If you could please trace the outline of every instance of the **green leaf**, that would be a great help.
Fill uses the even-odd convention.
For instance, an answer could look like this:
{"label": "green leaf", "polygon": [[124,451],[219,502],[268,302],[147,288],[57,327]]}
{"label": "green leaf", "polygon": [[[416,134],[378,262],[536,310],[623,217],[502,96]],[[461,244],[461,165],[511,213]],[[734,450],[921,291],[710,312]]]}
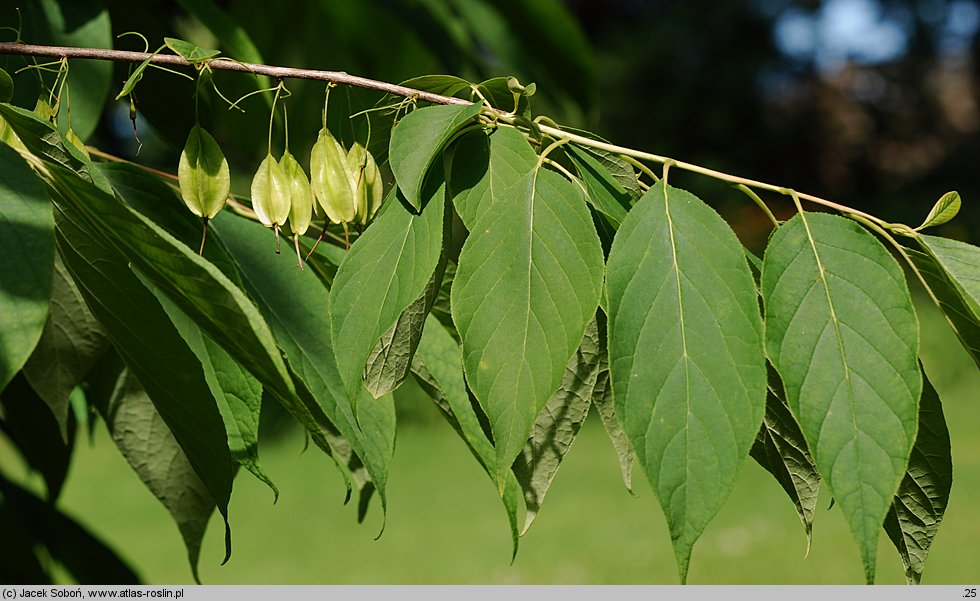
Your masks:
{"label": "green leaf", "polygon": [[607,326],[604,314],[600,312],[596,314],[599,321],[600,351],[599,363],[592,400],[606,432],[617,454],[624,483],[628,491],[632,493],[632,472],[636,457],[628,436],[624,430],[621,422],[616,414],[608,363]]}
{"label": "green leaf", "polygon": [[509,468],[524,445],[540,410],[560,385],[568,361],[580,344],[586,325],[594,315],[599,299],[603,269],[601,249],[588,210],[573,184],[552,171],[536,170],[528,174],[503,194],[493,210],[484,214],[463,246],[451,295],[452,317],[463,340],[464,367],[468,383],[489,418],[497,454],[497,483],[502,487]]}
{"label": "green leaf", "polygon": [[164,43],[168,48],[185,59],[189,64],[195,65],[215,58],[222,53],[215,49],[205,49],[186,41],[176,38],[164,37]]}
{"label": "green leaf", "polygon": [[587,189],[589,202],[606,218],[614,228],[618,228],[631,206],[631,197],[611,174],[588,152],[574,145],[567,145],[566,152],[575,165],[581,178]]}
{"label": "green leaf", "polygon": [[[304,405],[287,407],[311,432],[314,441],[326,451],[333,452],[339,461],[351,464],[355,483],[362,489],[362,508],[375,486],[384,505],[388,469],[393,453],[395,433],[395,408],[390,394],[376,399],[363,389],[357,401],[357,414],[353,411],[337,368],[337,362],[329,335],[328,292],[312,270],[298,270],[290,257],[263,251],[254,241],[266,231],[259,224],[229,215],[216,221],[214,233],[232,252],[240,268],[245,287],[270,325],[286,357],[290,372],[303,385],[298,386]],[[362,461],[370,480],[356,471]]]}
{"label": "green leaf", "polygon": [[230,190],[230,173],[227,161],[214,138],[199,125],[195,125],[190,132],[179,160],[178,175],[181,195],[188,208],[196,215],[210,219],[214,217],[224,206]]}
{"label": "green leaf", "polygon": [[423,201],[423,184],[430,167],[455,133],[480,112],[482,105],[476,104],[428,106],[414,111],[399,121],[392,132],[389,150],[389,163],[396,178],[398,187],[411,206],[420,211]]}
{"label": "green leaf", "polygon": [[897,549],[903,561],[908,584],[919,584],[930,547],[937,533],[949,500],[953,476],[949,433],[938,394],[923,373],[923,388],[918,417],[918,431],[907,469],[884,522],[885,531]]}
{"label": "green leaf", "polygon": [[377,219],[354,243],[336,275],[330,294],[330,323],[334,348],[345,349],[337,357],[337,364],[349,398],[355,402],[362,388],[366,364],[381,337],[393,326],[405,310],[424,293],[442,256],[448,214],[445,205],[445,185],[440,178],[433,177],[428,180],[427,202],[418,216],[396,198],[389,198],[386,209]]}
{"label": "green leaf", "polygon": [[930,227],[941,225],[948,222],[954,218],[959,211],[961,205],[961,201],[959,193],[955,191],[951,191],[942,196],[933,207],[921,225],[914,229],[921,230]]}
{"label": "green leaf", "polygon": [[115,98],[117,101],[132,93],[136,86],[142,78],[144,73],[149,66],[154,57],[166,46],[164,45],[159,48],[137,66],[129,75],[125,81],[122,89]]}
{"label": "green leaf", "polygon": [[[633,202],[642,196],[644,191],[640,184],[634,167],[622,156],[605,150],[588,146],[581,146],[576,145],[575,150],[583,150],[592,156],[612,177],[628,194]],[[561,129],[591,139],[608,144],[608,140],[588,131],[572,127],[562,126]]]}
{"label": "green leaf", "polygon": [[534,423],[529,439],[512,467],[523,491],[527,510],[522,534],[527,532],[539,512],[547,492],[563,458],[570,448],[587,416],[596,390],[597,378],[604,360],[599,331],[594,318],[586,328],[581,345],[568,361],[561,385],[548,401]]}
{"label": "green leaf", "polygon": [[91,158],[88,150],[85,145],[83,140],[75,133],[73,129],[68,128],[65,134],[65,139],[89,160]]}
{"label": "green leaf", "polygon": [[[497,480],[496,453],[493,444],[486,435],[468,395],[462,367],[462,348],[434,317],[430,317],[413,362],[412,373],[416,380],[435,402],[441,413],[462,439],[491,479]],[[518,553],[519,533],[517,519],[517,506],[522,490],[513,472],[508,470],[502,492],[498,490],[509,520],[512,540],[512,558]]]}
{"label": "green leaf", "polygon": [[101,173],[93,169],[91,161],[66,139],[64,134],[54,127],[51,122],[33,112],[7,104],[0,103],[0,114],[15,133],[29,152],[44,160],[53,162],[77,174],[83,179],[94,184],[101,189],[107,192],[111,191],[109,184]]}
{"label": "green leaf", "polygon": [[425,322],[434,302],[440,291],[447,262],[447,251],[448,243],[444,243],[440,258],[433,274],[422,295],[404,310],[393,325],[383,334],[369,356],[365,370],[364,386],[376,398],[395,390],[409,375],[413,358],[421,338]]}
{"label": "green leaf", "polygon": [[[196,251],[200,247],[201,231],[201,220],[188,211],[178,193],[161,179],[134,165],[118,163],[103,163],[98,166],[98,170],[110,183],[112,189],[131,207],[146,217],[189,248]],[[204,248],[204,257],[221,271],[231,281],[241,288],[241,278],[234,261],[219,240],[210,238]]]}
{"label": "green leaf", "polygon": [[908,250],[914,262],[940,303],[942,310],[964,346],[980,367],[980,248],[960,241],[920,234],[916,239],[923,252]]}
{"label": "green leaf", "polygon": [[0,101],[5,103],[10,101],[13,95],[14,85],[12,79],[6,70],[0,69]]}
{"label": "green leaf", "polygon": [[[819,491],[820,478],[805,439],[785,400],[785,394],[778,374],[768,362],[768,390],[764,420],[750,454],[757,463],[771,474],[784,490],[794,505],[804,526],[806,541],[806,555],[808,555],[812,540],[812,524]],[[763,261],[754,253],[745,247],[744,252],[757,286],[761,276]]]}
{"label": "green leaf", "polygon": [[[163,291],[169,293],[172,300],[214,338],[221,341],[226,350],[233,349],[239,360],[259,374],[263,381],[282,398],[291,398],[295,396],[292,384],[265,323],[241,291],[216,269],[140,215],[119,202],[76,180],[72,189],[69,176],[61,172],[56,174],[56,184],[64,189],[74,209],[84,213],[82,220],[93,220],[99,230],[107,233],[119,252],[130,257],[135,265],[145,268],[144,275]],[[183,262],[188,256],[199,265],[198,269]],[[226,330],[224,324],[238,324]],[[182,280],[188,269],[192,275]],[[192,361],[200,371],[196,358]],[[151,387],[150,395],[157,400]]]}
{"label": "green leaf", "polygon": [[14,131],[1,116],[0,118],[0,142],[16,150],[26,150],[26,148],[19,139]]}
{"label": "green leaf", "polygon": [[523,136],[516,128],[499,127],[488,135],[480,130],[462,135],[452,148],[447,187],[457,212],[468,230],[472,231],[475,223],[480,216],[494,207],[508,188],[534,169],[537,163],[537,156]]}
{"label": "green leaf", "polygon": [[108,404],[98,408],[118,449],[140,479],[165,507],[176,523],[186,546],[189,561],[195,581],[200,582],[197,569],[202,540],[215,505],[207,479],[202,479],[192,466],[168,425],[132,373],[126,370],[120,375]]}
{"label": "green leaf", "polygon": [[881,524],[905,471],[915,434],[918,402],[922,384],[918,364],[918,324],[904,276],[898,264],[876,238],[854,222],[833,215],[802,212],[782,225],[773,235],[765,252],[761,282],[767,326],[766,351],[781,377],[789,405],[806,438],[818,470],[840,506],[860,548],[868,583],[874,580],[877,542]]}
{"label": "green leaf", "polygon": [[[248,63],[262,64],[266,62],[255,44],[245,29],[217,4],[211,0],[177,0],[181,7],[205,26],[218,40],[231,58]],[[258,89],[268,88],[272,86],[270,79],[266,76],[257,76],[254,83]],[[266,95],[267,101],[271,102]]]}
{"label": "green leaf", "polygon": [[[100,1],[79,3],[73,0],[40,0],[40,4],[50,31],[50,44],[71,47],[108,48],[113,46],[112,26],[109,12]],[[70,124],[68,118],[61,119],[61,129],[66,132],[69,125],[81,139],[87,139],[93,134],[101,119],[112,84],[113,65],[107,61],[83,61],[72,61],[68,77],[67,86],[70,92]]]}
{"label": "green leaf", "polygon": [[259,465],[258,450],[258,433],[262,394],[262,385],[219,346],[203,334],[198,326],[147,280],[140,279],[154,295],[189,348],[200,361],[207,384],[215,400],[223,421],[228,440],[228,446],[232,459],[244,467],[272,490],[277,500],[279,491]]}
{"label": "green leaf", "polygon": [[778,375],[770,365],[765,417],[750,453],[753,459],[773,476],[792,501],[804,526],[808,553],[812,539],[812,524],[820,486],[820,478],[805,439],[785,400],[785,395]]}
{"label": "green leaf", "polygon": [[[405,97],[387,94],[375,103],[375,108],[382,109],[366,113],[365,117],[369,123],[370,133],[368,148],[379,166],[387,162],[392,128],[398,123],[394,119],[406,105]],[[472,101],[471,94],[462,95],[460,91],[472,89],[473,84],[456,76],[435,74],[437,75],[425,75],[402,81],[399,85],[409,88]],[[440,4],[440,8],[443,12],[450,7]]]}
{"label": "green leaf", "polygon": [[121,257],[128,261],[196,322],[200,328],[262,382],[266,388],[281,398],[294,398],[295,391],[279,350],[266,323],[257,309],[241,290],[211,263],[200,256],[148,219],[117,199],[72,176],[56,166],[49,166],[54,185],[59,193],[58,208],[71,213],[74,221],[81,220],[102,232]]}
{"label": "green leaf", "polygon": [[457,342],[461,342],[461,340],[452,319],[450,302],[452,285],[455,279],[456,269],[456,263],[451,260],[448,260],[445,268],[440,287],[430,310],[430,312],[441,324],[446,330]]}
{"label": "green leaf", "polygon": [[471,88],[473,84],[466,80],[452,75],[433,74],[431,75],[425,75],[402,81],[399,85],[410,88],[446,96],[455,96],[463,90],[467,90]]}
{"label": "green leaf", "polygon": [[15,151],[6,145],[0,145],[0,243],[4,256],[0,264],[0,371],[0,391],[7,385],[28,359],[42,335],[49,309],[54,265],[54,222],[50,203],[44,187],[35,174]]}
{"label": "green leaf", "polygon": [[67,429],[70,407],[68,397],[108,347],[108,340],[104,329],[88,309],[81,294],[60,258],[56,253],[55,258],[50,309],[41,337],[32,354],[23,367],[23,372],[31,386],[46,403],[57,421],[63,439],[67,440]]}
{"label": "green leaf", "polygon": [[617,413],[667,517],[681,581],[685,583],[692,546],[727,498],[763,420],[766,376],[761,323],[755,285],[739,241],[723,219],[694,195],[660,182],[644,195],[619,227],[608,258],[607,274],[609,363]]}
{"label": "green leaf", "polygon": [[758,257],[755,253],[744,247],[744,252],[749,265],[750,269],[757,284],[761,276],[762,266],[762,259]]}
{"label": "green leaf", "polygon": [[20,452],[28,465],[44,479],[48,501],[53,505],[58,499],[69,468],[75,437],[75,420],[67,420],[66,436],[63,440],[59,425],[40,396],[34,391],[22,374],[18,374],[0,393],[0,428]]}
{"label": "green leaf", "polygon": [[[78,207],[60,197],[56,203],[58,211],[57,236],[59,252],[92,313],[104,326],[115,348],[148,396],[166,427],[158,426],[152,430],[171,433],[183,454],[206,489],[210,507],[217,506],[226,524],[226,560],[230,550],[230,531],[227,520],[227,508],[230,497],[234,470],[222,419],[206,383],[200,363],[184,342],[157,301],[131,270],[129,261],[104,237],[112,228],[96,228],[88,223]],[[197,552],[193,537],[185,536],[195,573]],[[80,190],[85,188],[84,182],[75,177],[74,186]],[[150,423],[144,418],[133,418],[149,428]],[[85,197],[90,200],[98,198],[100,194],[90,193]],[[107,423],[111,423],[112,411],[104,414]],[[119,435],[133,428],[126,426]]]}

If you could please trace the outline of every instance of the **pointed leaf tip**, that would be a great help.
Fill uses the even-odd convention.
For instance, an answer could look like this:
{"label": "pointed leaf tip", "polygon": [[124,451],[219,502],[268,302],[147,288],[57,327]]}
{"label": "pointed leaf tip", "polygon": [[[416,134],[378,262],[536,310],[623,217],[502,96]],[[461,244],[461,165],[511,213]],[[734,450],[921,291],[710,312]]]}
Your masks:
{"label": "pointed leaf tip", "polygon": [[976,364],[980,367],[980,247],[947,238],[921,234],[915,239],[922,252],[906,249],[939,301],[940,307],[966,350],[970,353]]}
{"label": "pointed leaf tip", "polygon": [[13,81],[8,72],[0,68],[0,102],[9,102],[13,95],[14,87]]}
{"label": "pointed leaf tip", "polygon": [[164,37],[165,46],[186,60],[191,64],[195,65],[199,63],[216,57],[222,53],[219,50],[202,48],[190,42],[181,39]]}
{"label": "pointed leaf tip", "polygon": [[949,434],[939,396],[923,372],[923,391],[920,403],[918,432],[906,473],[884,522],[884,529],[903,560],[907,584],[919,584],[930,548],[943,518],[949,499],[953,476]]}
{"label": "pointed leaf tip", "polygon": [[769,391],[766,403],[766,412],[762,427],[750,453],[754,460],[774,477],[792,501],[804,526],[806,549],[804,556],[808,555],[812,540],[812,524],[820,487],[820,478],[805,438],[785,401],[785,395],[778,375],[770,364],[769,371]]}
{"label": "pointed leaf tip", "polygon": [[597,319],[593,319],[588,324],[581,345],[568,361],[560,388],[554,393],[536,419],[529,439],[511,468],[522,488],[527,509],[521,535],[527,532],[539,512],[545,497],[565,455],[569,450],[588,414],[595,395],[604,393],[605,382],[598,382],[600,373],[604,373],[606,361],[604,335],[600,335]]}
{"label": "pointed leaf tip", "polygon": [[608,328],[609,361],[615,409],[667,518],[681,582],[686,581],[692,547],[728,496],[762,422],[766,395],[766,374],[762,325],[754,282],[741,245],[733,231],[716,212],[691,193],[659,183],[650,189],[625,217],[616,234],[607,262]]}
{"label": "pointed leaf tip", "polygon": [[839,505],[857,542],[869,582],[874,580],[877,542],[881,526],[906,467],[915,436],[918,402],[922,384],[918,361],[918,323],[903,272],[886,248],[869,232],[854,222],[832,215],[802,211],[775,231],[765,252],[761,281],[766,317],[767,353],[782,379],[787,402],[809,444],[816,467]]}
{"label": "pointed leaf tip", "polygon": [[[337,355],[337,366],[351,402],[356,402],[364,385],[365,369],[380,340],[398,321],[405,310],[423,296],[442,258],[448,218],[445,202],[445,183],[430,181],[435,187],[421,214],[415,214],[394,198],[390,199],[391,204],[353,245],[337,272],[330,294],[330,331],[335,348],[345,350]],[[386,392],[376,388],[376,392]]]}
{"label": "pointed leaf tip", "polygon": [[[435,317],[430,315],[412,365],[412,373],[418,383],[433,400],[443,416],[462,439],[490,477],[495,478],[496,452],[481,424],[481,417],[477,413],[479,408],[472,403],[468,393],[462,368],[462,352],[457,342]],[[520,491],[516,476],[511,472],[508,479],[508,483],[500,497],[508,517],[512,543],[512,564],[516,556],[519,544],[517,513]]]}
{"label": "pointed leaf tip", "polygon": [[494,210],[481,214],[473,228],[481,235],[468,237],[461,252],[450,297],[454,321],[463,340],[463,360],[467,381],[490,421],[497,454],[495,479],[499,489],[510,472],[510,467],[527,440],[538,413],[559,386],[568,361],[580,344],[587,324],[594,316],[600,294],[603,269],[601,248],[588,210],[573,184],[554,172],[538,169],[517,180],[496,203]]}
{"label": "pointed leaf tip", "polygon": [[417,210],[421,208],[423,183],[431,165],[453,135],[481,111],[482,103],[467,105],[446,105],[425,107],[414,111],[399,121],[392,132],[389,150],[389,160],[399,188],[408,202]]}

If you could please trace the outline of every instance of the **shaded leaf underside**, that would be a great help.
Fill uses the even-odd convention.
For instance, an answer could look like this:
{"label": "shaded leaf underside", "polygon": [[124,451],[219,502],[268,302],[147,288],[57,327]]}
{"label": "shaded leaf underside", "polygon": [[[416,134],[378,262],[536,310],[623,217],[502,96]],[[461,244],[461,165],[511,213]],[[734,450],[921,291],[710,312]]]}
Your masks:
{"label": "shaded leaf underside", "polygon": [[463,341],[464,367],[467,381],[490,420],[497,454],[497,482],[502,487],[511,464],[527,440],[538,413],[560,384],[567,362],[580,343],[585,327],[596,311],[602,278],[602,253],[588,210],[572,184],[556,173],[539,169],[516,182],[494,207],[474,224],[474,232],[463,246],[451,294],[452,316]]}
{"label": "shaded leaf underside", "polygon": [[941,523],[949,498],[953,475],[949,434],[939,396],[929,381],[923,376],[923,391],[920,403],[918,432],[906,472],[884,522],[884,529],[902,558],[908,584],[919,584],[929,550]]}
{"label": "shaded leaf underside", "polygon": [[873,582],[878,534],[893,496],[904,473],[915,434],[921,377],[917,361],[918,323],[902,271],[886,249],[860,225],[840,217],[817,213],[800,213],[776,230],[765,253],[761,281],[766,316],[767,352],[782,379],[788,403],[808,442],[817,468],[843,512],[860,547],[868,582]]}

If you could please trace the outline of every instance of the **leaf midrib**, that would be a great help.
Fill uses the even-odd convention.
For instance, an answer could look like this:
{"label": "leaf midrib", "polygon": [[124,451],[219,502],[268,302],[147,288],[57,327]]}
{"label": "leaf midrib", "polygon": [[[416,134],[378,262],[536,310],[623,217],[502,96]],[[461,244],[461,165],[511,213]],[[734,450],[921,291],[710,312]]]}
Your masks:
{"label": "leaf midrib", "polygon": [[[664,200],[664,207],[670,241],[674,276],[677,289],[678,319],[681,337],[682,355],[685,379],[685,418],[684,427],[682,431],[685,437],[684,454],[685,483],[691,481],[689,446],[687,437],[690,430],[691,412],[691,394],[690,361],[688,353],[683,300],[681,286],[681,277],[674,228],[674,224],[670,209],[667,184],[665,180],[663,184]],[[685,516],[687,512],[687,492],[686,485],[678,488],[675,493],[683,489],[684,493]]]}
{"label": "leaf midrib", "polygon": [[[388,271],[388,278],[385,284],[385,291],[391,292],[392,282],[396,279],[398,268],[401,263],[401,259],[406,255],[405,251],[412,233],[412,220],[410,219],[402,232],[401,240],[395,262]],[[349,306],[359,306],[367,288],[361,288]],[[375,348],[383,335],[389,330],[387,328],[373,338],[371,349]],[[396,238],[388,246],[382,256],[387,257],[393,247],[399,244]],[[376,262],[371,272],[373,276],[384,263]],[[349,323],[346,318],[340,328],[340,334],[344,333]],[[384,308],[384,303],[378,305],[377,310],[379,317]],[[349,392],[353,392],[350,388],[354,383],[350,385],[345,384]],[[352,373],[353,377],[357,379],[357,375]],[[386,299],[390,296],[386,294]]]}
{"label": "leaf midrib", "polygon": [[[822,284],[829,309],[842,362],[848,397],[848,408],[854,433],[859,431],[854,404],[854,392],[844,346],[840,325],[829,287],[829,283],[806,216],[805,211],[800,211],[801,220],[804,226],[808,242],[813,253],[818,269],[818,276]],[[855,454],[858,465],[862,465],[861,456],[861,444],[860,437],[854,437]],[[867,506],[863,481],[858,487],[858,493],[861,499],[861,507]],[[863,526],[866,522],[866,515],[862,521]],[[815,454],[818,449],[814,448]]]}
{"label": "leaf midrib", "polygon": [[[535,168],[530,187],[529,201],[527,205],[528,232],[527,241],[528,256],[526,275],[527,286],[525,290],[524,301],[524,314],[523,337],[520,350],[520,357],[527,357],[529,324],[531,315],[531,295],[534,248],[534,214],[538,176],[540,172],[540,168]],[[512,399],[512,409],[517,405],[518,398],[516,394]],[[511,411],[514,420],[518,419],[517,411]],[[525,363],[521,371],[527,368]]]}

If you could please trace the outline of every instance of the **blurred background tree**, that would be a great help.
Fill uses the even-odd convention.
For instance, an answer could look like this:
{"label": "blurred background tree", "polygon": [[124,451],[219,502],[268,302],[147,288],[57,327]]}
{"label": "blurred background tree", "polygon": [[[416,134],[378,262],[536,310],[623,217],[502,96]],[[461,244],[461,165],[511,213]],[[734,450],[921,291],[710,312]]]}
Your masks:
{"label": "blurred background tree", "polygon": [[[144,50],[137,36],[117,37],[133,30],[147,37],[150,51],[169,35],[221,50],[224,55],[245,61],[314,69],[336,70],[397,83],[425,74],[453,74],[474,81],[514,74],[524,83],[535,82],[534,112],[623,145],[790,187],[916,226],[938,197],[951,188],[960,192],[965,202],[960,215],[939,234],[976,243],[980,239],[980,3],[972,0],[1,0],[0,25],[17,26],[19,8],[24,42]],[[422,421],[423,434],[400,430],[388,531],[374,549],[344,536],[370,540],[376,531],[364,526],[359,536],[348,528],[351,516],[339,527],[321,497],[336,498],[339,483],[325,493],[321,476],[332,468],[298,468],[294,449],[271,451],[269,472],[285,492],[278,508],[250,481],[237,484],[233,510],[245,515],[254,504],[277,515],[305,516],[297,527],[306,537],[282,548],[268,543],[305,577],[277,565],[256,572],[253,562],[264,560],[264,537],[276,534],[272,517],[243,524],[236,539],[240,570],[202,565],[205,581],[466,582],[673,582],[673,563],[661,519],[644,482],[638,483],[639,504],[622,490],[609,444],[586,428],[514,567],[507,568],[506,528],[490,487],[442,423],[436,436],[432,415],[406,390],[399,400],[406,422]],[[137,152],[127,102],[112,102],[132,67],[72,61],[73,125],[90,146],[171,172],[194,118],[193,83],[157,70],[148,71],[136,92],[142,146]],[[136,546],[126,532],[157,533],[143,513],[123,518],[118,507],[105,507],[104,494],[120,494],[138,482],[111,484],[113,493],[92,480],[126,472],[118,457],[78,445],[63,501],[138,563],[151,579],[187,579],[178,537],[160,509],[159,534],[146,534],[155,544]],[[767,505],[736,491],[727,511],[748,520],[748,527],[721,518],[707,533],[691,581],[724,582],[753,577],[724,558],[749,552],[760,540],[779,549],[801,542],[791,507],[775,486],[751,471],[746,486],[766,487],[768,499],[792,530],[766,540],[753,510],[772,520]],[[236,174],[233,190],[246,192],[250,175],[264,155],[268,106],[260,95],[242,103],[246,113],[230,110],[210,92],[203,98],[202,119],[221,144]],[[366,571],[373,553],[411,554],[413,536],[429,505],[440,511],[431,518],[445,524],[424,527],[433,541],[459,536],[459,524],[473,519],[453,513],[468,505],[484,513],[493,537],[492,559],[456,552],[432,556],[432,567],[407,562],[403,570]],[[771,226],[759,210],[727,185],[690,174],[670,172],[683,185],[720,210],[751,249],[761,250]],[[306,157],[319,125],[324,85],[307,81],[288,81],[291,152]],[[975,397],[969,407],[947,407],[957,479],[948,522],[956,519],[958,499],[978,489],[961,483],[980,474],[980,448],[956,430],[976,422]],[[860,582],[856,554],[844,527],[817,524],[818,538],[839,539],[838,547],[823,547],[829,557],[846,554],[850,575],[812,557],[809,572],[795,564],[785,566],[789,578],[803,581]],[[380,95],[352,88],[331,96],[331,128],[348,140],[366,135],[364,118],[347,116],[375,105]],[[619,497],[603,506],[597,543],[574,504],[600,488],[576,457],[599,463]],[[954,384],[961,356],[949,363],[940,352],[933,361],[948,390],[976,397],[974,382]],[[217,73],[214,80],[230,99],[256,89],[262,83],[236,73]],[[32,107],[40,88],[30,71],[17,76],[15,104]],[[951,570],[943,573],[970,581],[953,552],[943,550],[943,531],[928,572],[943,562]],[[425,481],[441,493],[397,499],[398,482]],[[454,448],[460,458],[426,461],[423,448]],[[13,447],[0,439],[0,464],[8,474],[16,462]],[[318,548],[323,542],[316,532],[336,532],[335,551]],[[480,494],[467,494],[467,477],[455,475],[457,462],[473,478]],[[25,58],[3,57],[0,64],[11,73],[25,65]],[[780,572],[762,563],[755,581],[771,581]],[[552,536],[551,552],[536,560],[536,542]],[[558,525],[564,515],[580,530],[577,538]],[[780,217],[789,217],[792,203],[774,199]],[[416,512],[399,534],[399,512]],[[312,497],[288,509],[293,492]],[[593,546],[608,551],[608,561],[597,561]],[[335,561],[338,570],[325,573],[315,567]],[[171,561],[173,568],[155,568],[153,562]],[[978,532],[962,526],[963,541]],[[628,542],[638,537],[655,539],[642,545]],[[609,565],[604,573],[584,565]],[[945,337],[923,343],[945,345]]]}
{"label": "blurred background tree", "polygon": [[[616,0],[600,3],[577,1],[570,4],[595,49],[600,96],[596,130],[624,145],[657,149],[661,153],[851,203],[897,221],[917,222],[930,203],[951,187],[959,187],[968,208],[977,191],[974,167],[978,151],[980,119],[977,106],[980,4],[966,0],[874,0],[686,2]],[[944,235],[975,240],[980,212],[971,208]],[[766,226],[745,203],[742,230],[756,234]]]}

